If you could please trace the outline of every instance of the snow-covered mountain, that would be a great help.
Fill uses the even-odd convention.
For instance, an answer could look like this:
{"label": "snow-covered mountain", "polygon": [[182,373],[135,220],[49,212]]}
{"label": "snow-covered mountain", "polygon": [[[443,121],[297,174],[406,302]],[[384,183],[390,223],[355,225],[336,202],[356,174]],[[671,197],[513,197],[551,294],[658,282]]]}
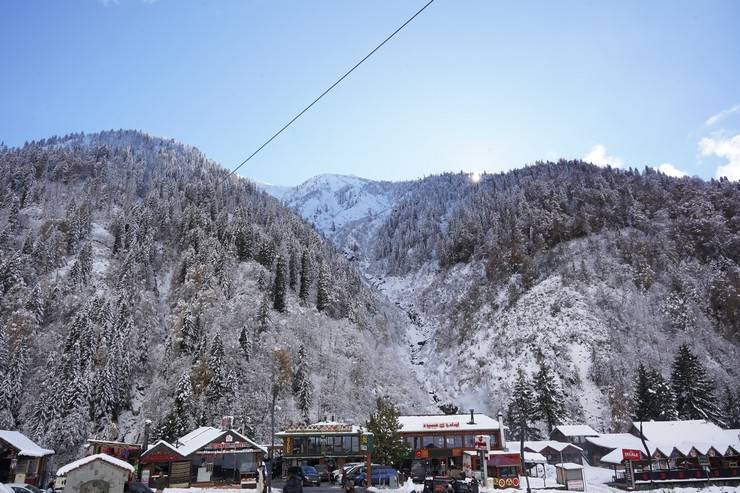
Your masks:
{"label": "snow-covered mountain", "polygon": [[390,396],[407,412],[433,409],[430,397],[423,393],[401,346],[408,322],[404,313],[365,284],[355,268],[299,216],[243,179],[226,179],[226,171],[192,147],[127,130],[47,139],[17,148],[0,147],[0,382],[0,429],[20,429],[56,452],[60,461],[77,455],[79,445],[89,437],[140,442],[145,419],[154,421],[154,437],[175,438],[197,425],[212,424],[229,414],[257,440],[268,440],[272,382],[284,374],[278,397],[277,427],[331,416],[364,423],[378,396]]}
{"label": "snow-covered mountain", "polygon": [[297,212],[337,246],[348,258],[353,259],[367,256],[366,248],[369,242],[369,234],[381,225],[410,184],[402,182],[384,182],[343,175],[324,174],[318,175],[295,187],[286,187],[257,183],[258,188],[264,190],[285,203],[289,207]]}
{"label": "snow-covered mountain", "polygon": [[645,172],[600,169],[580,162],[545,163],[500,175],[484,175],[480,181],[465,174],[447,174],[404,183],[377,183],[354,177],[320,176],[286,192],[280,197],[358,264],[366,280],[409,314],[405,343],[420,379],[437,401],[494,412],[506,408],[518,368],[531,376],[543,360],[553,367],[566,394],[569,420],[585,420],[599,429],[618,429],[629,416],[633,376],[639,360],[668,376],[677,345],[687,342],[699,355],[717,384],[716,396],[740,384],[738,256],[740,252],[737,217],[740,195],[737,184],[671,178],[646,168]]}

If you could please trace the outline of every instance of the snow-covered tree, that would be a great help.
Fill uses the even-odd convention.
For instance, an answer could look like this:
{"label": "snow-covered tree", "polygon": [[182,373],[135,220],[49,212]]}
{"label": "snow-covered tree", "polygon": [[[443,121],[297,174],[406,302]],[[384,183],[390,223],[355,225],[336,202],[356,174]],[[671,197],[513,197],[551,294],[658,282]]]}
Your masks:
{"label": "snow-covered tree", "polygon": [[409,447],[400,433],[401,429],[399,418],[400,413],[394,402],[387,398],[379,397],[376,401],[376,408],[370,415],[367,425],[368,431],[373,434],[373,441],[374,447],[373,456],[379,463],[397,466],[410,452]]}
{"label": "snow-covered tree", "polygon": [[286,310],[286,263],[283,255],[278,255],[276,265],[275,275],[273,283],[273,308],[281,313]]}
{"label": "snow-covered tree", "polygon": [[715,385],[708,376],[706,370],[697,357],[691,351],[688,345],[684,344],[679,347],[672,366],[671,383],[676,399],[676,411],[680,419],[706,419],[722,425],[722,413],[718,407],[715,395]]}
{"label": "snow-covered tree", "polygon": [[633,416],[636,421],[648,421],[653,420],[664,421],[676,419],[675,399],[670,385],[657,370],[647,368],[641,363],[638,368],[637,374],[635,378],[635,386],[633,400]]}
{"label": "snow-covered tree", "polygon": [[310,289],[311,281],[310,266],[308,252],[307,250],[303,250],[301,258],[301,269],[300,282],[299,297],[303,303],[306,303],[308,300]]}
{"label": "snow-covered tree", "polygon": [[544,422],[547,428],[549,434],[555,427],[563,422],[565,418],[565,399],[562,391],[549,365],[544,360],[540,361],[539,370],[534,377],[534,387],[536,394],[537,412],[539,416]]}
{"label": "snow-covered tree", "polygon": [[517,371],[517,375],[512,392],[512,396],[507,409],[507,422],[510,432],[512,438],[518,440],[524,435],[524,440],[537,440],[541,438],[541,433],[534,425],[540,418],[537,402],[532,383],[521,368]]}
{"label": "snow-covered tree", "polygon": [[313,386],[310,377],[305,345],[301,344],[298,351],[296,360],[293,365],[294,370],[292,384],[292,388],[297,407],[300,411],[303,422],[308,424],[309,420],[309,415],[312,403],[313,391]]}

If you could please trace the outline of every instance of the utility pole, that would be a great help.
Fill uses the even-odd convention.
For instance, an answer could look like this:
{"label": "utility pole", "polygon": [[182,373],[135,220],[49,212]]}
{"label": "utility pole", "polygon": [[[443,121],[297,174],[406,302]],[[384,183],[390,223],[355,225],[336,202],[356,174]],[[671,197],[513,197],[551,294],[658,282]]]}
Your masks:
{"label": "utility pole", "polygon": [[520,457],[522,468],[522,473],[524,474],[527,486],[526,489],[527,493],[531,493],[529,478],[525,466],[525,460],[524,456],[525,454],[524,447],[524,443],[526,424],[526,419],[523,414],[521,418],[520,439]]}
{"label": "utility pole", "polygon": [[271,493],[271,485],[273,465],[273,458],[275,443],[275,410],[278,392],[278,387],[276,382],[273,382],[272,387],[271,417],[271,443],[268,451],[269,473],[266,478],[268,490]]}

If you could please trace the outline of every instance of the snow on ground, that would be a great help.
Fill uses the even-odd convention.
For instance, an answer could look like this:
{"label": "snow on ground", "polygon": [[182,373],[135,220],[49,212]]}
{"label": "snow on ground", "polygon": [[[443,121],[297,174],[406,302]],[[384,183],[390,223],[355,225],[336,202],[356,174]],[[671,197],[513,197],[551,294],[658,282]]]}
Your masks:
{"label": "snow on ground", "polygon": [[[165,493],[243,493],[246,491],[250,491],[254,492],[254,489],[250,490],[239,489],[233,488],[229,489],[225,488],[218,488],[214,487],[208,488],[203,488],[194,487],[190,488],[166,488],[162,491]],[[282,489],[277,488],[273,487],[272,490],[273,493],[282,493]]]}
{"label": "snow on ground", "polygon": [[[615,493],[624,491],[606,485],[612,478],[613,471],[609,469],[584,465],[584,475],[586,483],[585,493]],[[653,491],[660,492],[683,493],[740,493],[740,486],[712,486],[697,487],[659,488]],[[535,477],[529,477],[530,488],[540,493],[561,493],[566,490],[554,488],[546,488],[545,486],[553,487],[557,485],[555,478],[554,466],[547,465],[547,478]],[[398,488],[371,487],[366,490],[372,493],[419,493],[424,489],[422,484],[414,484],[409,480]],[[526,477],[520,477],[521,489],[503,489],[480,488],[480,493],[521,493],[526,490]]]}

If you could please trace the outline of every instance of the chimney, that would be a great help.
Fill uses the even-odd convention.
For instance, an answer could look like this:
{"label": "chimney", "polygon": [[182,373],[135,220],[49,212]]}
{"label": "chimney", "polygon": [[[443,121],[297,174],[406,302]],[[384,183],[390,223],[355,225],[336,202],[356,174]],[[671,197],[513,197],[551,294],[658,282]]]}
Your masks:
{"label": "chimney", "polygon": [[331,415],[331,422],[334,422],[335,420],[335,416],[333,415]]}
{"label": "chimney", "polygon": [[503,450],[506,450],[506,441],[504,425],[504,419],[503,412],[499,410],[498,414],[498,418],[500,433],[501,446]]}
{"label": "chimney", "polygon": [[470,409],[470,421],[466,424],[476,424],[474,418],[474,409]]}
{"label": "chimney", "polygon": [[223,416],[221,422],[221,426],[220,426],[222,430],[227,430],[232,428],[233,426],[234,416]]}

